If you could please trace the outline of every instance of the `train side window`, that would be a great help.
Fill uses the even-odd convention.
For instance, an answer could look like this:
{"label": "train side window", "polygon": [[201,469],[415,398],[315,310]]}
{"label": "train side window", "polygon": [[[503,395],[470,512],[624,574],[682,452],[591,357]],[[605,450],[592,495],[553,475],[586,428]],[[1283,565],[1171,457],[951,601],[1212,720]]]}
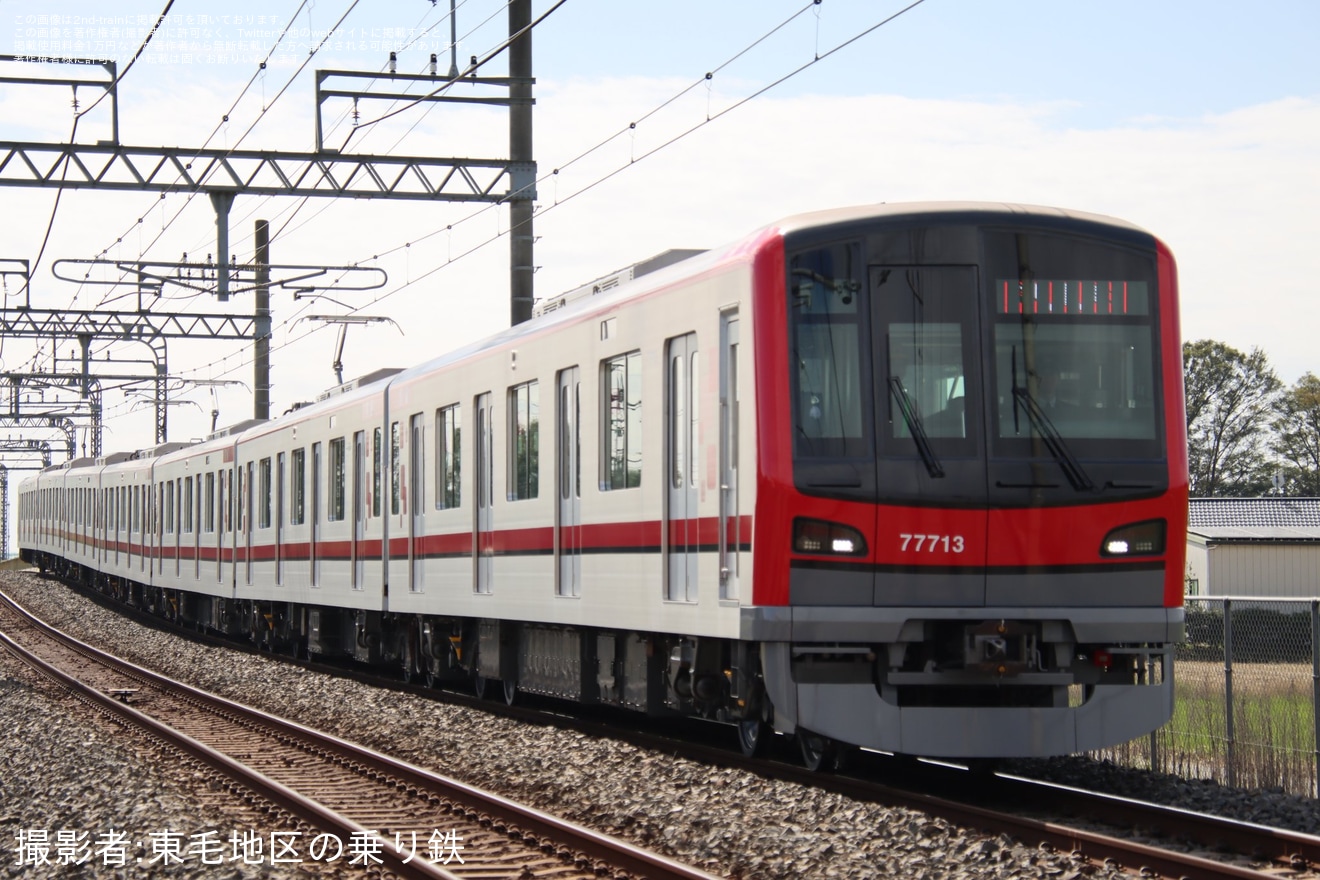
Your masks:
{"label": "train side window", "polygon": [[216,481],[215,472],[209,472],[205,474],[204,483],[203,518],[203,531],[212,534],[215,530],[215,501]]}
{"label": "train side window", "polygon": [[436,459],[438,465],[436,469],[436,509],[452,509],[461,506],[461,460],[460,456],[461,426],[461,411],[458,403],[436,410]]}
{"label": "train side window", "polygon": [[508,444],[509,456],[509,480],[508,501],[537,498],[538,494],[539,448],[539,398],[538,383],[533,381],[509,388],[509,433],[512,441]]}
{"label": "train side window", "polygon": [[602,491],[640,487],[642,467],[642,454],[641,359],[640,352],[632,352],[603,361],[601,365],[602,401],[600,483]]}
{"label": "train side window", "polygon": [[259,460],[258,471],[258,528],[265,529],[271,527],[272,511],[272,461],[270,457],[266,457]]}
{"label": "train side window", "polygon": [[381,513],[382,479],[382,460],[383,438],[382,429],[378,427],[373,430],[372,455],[373,476],[372,482],[371,516],[379,517]]}
{"label": "train side window", "polygon": [[193,533],[194,484],[194,480],[192,476],[184,478],[183,490],[184,498],[182,506],[184,519],[183,526],[184,533]]}
{"label": "train side window", "polygon": [[391,515],[398,515],[401,511],[401,445],[400,424],[397,420],[390,425],[390,463],[391,485]]}
{"label": "train side window", "polygon": [[228,472],[225,468],[217,471],[217,526],[221,532],[227,532],[230,526],[229,513],[229,493]]}
{"label": "train side window", "polygon": [[345,505],[345,438],[341,437],[330,440],[329,445],[329,471],[330,487],[327,517],[328,521],[340,521],[344,519]]}
{"label": "train side window", "polygon": [[292,451],[290,476],[291,482],[291,492],[290,521],[292,525],[299,525],[304,523],[305,519],[305,448],[297,448]]}

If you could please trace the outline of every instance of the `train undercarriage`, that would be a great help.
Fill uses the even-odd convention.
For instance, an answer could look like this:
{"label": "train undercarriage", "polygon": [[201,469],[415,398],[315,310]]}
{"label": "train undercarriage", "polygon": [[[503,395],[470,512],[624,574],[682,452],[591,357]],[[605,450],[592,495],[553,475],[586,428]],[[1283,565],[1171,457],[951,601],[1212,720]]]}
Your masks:
{"label": "train undercarriage", "polygon": [[[498,697],[511,704],[524,693],[590,705],[609,706],[657,717],[696,717],[733,725],[742,751],[749,756],[763,753],[774,732],[792,734],[803,762],[814,769],[832,766],[850,749],[844,743],[869,742],[880,732],[889,743],[911,738],[919,747],[889,749],[921,755],[951,725],[975,729],[979,720],[1011,708],[1064,718],[1064,713],[1086,713],[1089,702],[1112,717],[1119,700],[1141,699],[1152,704],[1146,713],[1159,713],[1171,686],[1167,645],[1079,645],[1066,628],[1051,623],[926,621],[891,645],[766,643],[501,620],[376,612],[357,609],[233,599],[142,585],[51,556],[35,556],[39,568],[182,627],[212,632],[296,659],[337,658],[397,672],[403,680]],[[1013,745],[989,737],[968,751],[1013,755]],[[910,719],[928,716],[936,723],[916,740]]]}

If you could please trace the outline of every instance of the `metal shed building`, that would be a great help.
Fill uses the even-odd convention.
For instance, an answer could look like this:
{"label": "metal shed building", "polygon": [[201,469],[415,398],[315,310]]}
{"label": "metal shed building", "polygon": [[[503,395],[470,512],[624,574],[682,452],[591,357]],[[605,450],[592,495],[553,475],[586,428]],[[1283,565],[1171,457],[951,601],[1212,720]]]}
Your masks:
{"label": "metal shed building", "polygon": [[1196,498],[1189,500],[1189,523],[1187,541],[1188,595],[1213,596],[1248,596],[1305,598],[1320,597],[1320,498],[1265,497],[1261,498]]}

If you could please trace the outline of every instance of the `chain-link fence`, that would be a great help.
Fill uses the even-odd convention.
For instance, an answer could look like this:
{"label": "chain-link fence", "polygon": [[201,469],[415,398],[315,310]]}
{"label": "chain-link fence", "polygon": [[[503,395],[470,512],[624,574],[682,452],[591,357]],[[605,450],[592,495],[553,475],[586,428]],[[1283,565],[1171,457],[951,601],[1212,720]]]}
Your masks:
{"label": "chain-link fence", "polygon": [[1174,672],[1175,702],[1173,719],[1153,734],[1096,755],[1130,766],[1148,767],[1188,778],[1209,778],[1230,786],[1282,790],[1296,795],[1316,796],[1320,751],[1320,720],[1315,709],[1320,702],[1320,599],[1268,600],[1249,598],[1189,597],[1186,604],[1187,638],[1177,649]]}

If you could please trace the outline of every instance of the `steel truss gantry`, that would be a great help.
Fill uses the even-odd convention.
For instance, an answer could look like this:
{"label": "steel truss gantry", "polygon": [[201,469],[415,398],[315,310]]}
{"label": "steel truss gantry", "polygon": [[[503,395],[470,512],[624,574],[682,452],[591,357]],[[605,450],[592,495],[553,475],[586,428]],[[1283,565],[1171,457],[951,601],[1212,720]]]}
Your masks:
{"label": "steel truss gantry", "polygon": [[[108,80],[37,77],[0,77],[0,82],[72,87],[76,98],[79,86],[103,90],[111,100],[112,137],[95,143],[51,143],[0,140],[0,186],[207,194],[217,214],[215,293],[220,301],[228,300],[231,274],[228,227],[230,209],[237,195],[368,198],[422,201],[505,203],[510,204],[510,319],[515,325],[531,317],[536,167],[532,154],[532,129],[531,0],[511,0],[508,7],[508,44],[460,73],[455,62],[447,75],[437,75],[434,56],[431,75],[388,74],[369,74],[359,71],[317,71],[315,152],[135,146],[121,142],[118,117],[118,78],[114,62],[92,59],[48,59],[0,54],[0,62],[52,62],[104,67]],[[375,155],[340,152],[324,145],[320,118],[323,103],[330,98],[360,100],[402,98],[397,92],[332,88],[327,82],[334,78],[426,83],[434,87],[426,94],[407,98],[415,103],[472,102],[509,107],[509,157],[500,159]],[[56,312],[25,309],[0,311],[0,334],[79,338],[83,345],[84,363],[91,337],[138,341],[161,346],[168,336],[253,339],[259,365],[270,336],[269,308],[258,307],[254,316],[102,312]],[[480,77],[477,69],[506,46],[510,56],[509,77]],[[254,282],[260,298],[271,280],[259,233],[257,264],[264,268]],[[164,441],[163,374],[157,385],[157,441]],[[270,392],[258,366],[255,410],[261,411],[261,395]],[[466,89],[495,89],[496,96],[472,96]],[[461,85],[465,94],[451,93]]]}

